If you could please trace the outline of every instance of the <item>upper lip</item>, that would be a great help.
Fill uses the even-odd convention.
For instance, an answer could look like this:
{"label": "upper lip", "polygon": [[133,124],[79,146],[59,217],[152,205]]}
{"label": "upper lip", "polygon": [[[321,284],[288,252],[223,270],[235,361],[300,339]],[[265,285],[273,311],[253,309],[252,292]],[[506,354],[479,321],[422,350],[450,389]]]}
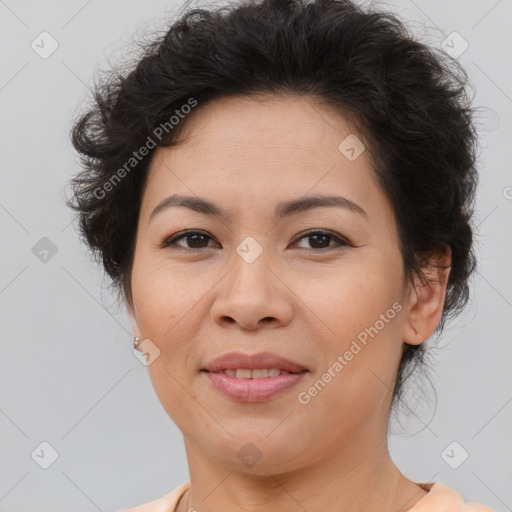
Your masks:
{"label": "upper lip", "polygon": [[297,363],[286,358],[270,352],[262,352],[254,354],[247,354],[240,352],[231,352],[220,356],[212,360],[202,369],[211,372],[216,372],[228,369],[271,369],[275,368],[286,371],[296,373],[307,370],[305,367]]}

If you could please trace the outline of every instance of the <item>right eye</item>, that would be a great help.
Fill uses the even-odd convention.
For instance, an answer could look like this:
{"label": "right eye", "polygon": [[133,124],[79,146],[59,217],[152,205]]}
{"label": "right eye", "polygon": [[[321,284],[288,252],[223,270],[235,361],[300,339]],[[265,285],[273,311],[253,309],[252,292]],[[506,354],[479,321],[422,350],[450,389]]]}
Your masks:
{"label": "right eye", "polygon": [[[184,232],[176,234],[165,240],[161,245],[162,248],[168,248],[174,245],[186,249],[200,249],[209,246],[205,245],[205,239],[213,239],[204,232],[200,231],[189,230]],[[193,247],[185,246],[177,244],[176,242],[181,240],[185,239],[192,242]]]}

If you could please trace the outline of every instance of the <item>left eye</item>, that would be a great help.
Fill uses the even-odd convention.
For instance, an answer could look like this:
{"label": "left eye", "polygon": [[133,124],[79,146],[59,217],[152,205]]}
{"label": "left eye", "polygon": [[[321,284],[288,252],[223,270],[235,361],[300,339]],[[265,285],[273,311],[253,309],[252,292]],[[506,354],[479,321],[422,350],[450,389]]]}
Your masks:
{"label": "left eye", "polygon": [[[313,244],[313,249],[328,249],[334,247],[331,245],[323,246],[326,241],[332,240],[336,241],[338,246],[350,246],[349,242],[342,238],[329,232],[320,230],[318,230],[311,232],[307,233],[298,239],[298,241],[305,239],[312,239],[316,241]],[[318,247],[318,245],[322,246],[323,247]]]}
{"label": "left eye", "polygon": [[[208,248],[208,240],[211,240],[211,237],[205,233],[200,231],[185,231],[180,234],[174,235],[164,241],[161,245],[162,248],[176,246],[185,249],[195,249]],[[335,248],[334,246],[328,242],[334,240],[338,247],[350,246],[351,244],[345,239],[330,232],[321,230],[315,230],[302,235],[297,241],[300,241],[305,239],[314,240],[313,247],[306,247],[306,249],[313,249],[322,250]],[[190,247],[186,247],[176,243],[182,240],[183,238],[193,245],[196,244],[196,246]],[[324,245],[327,242],[327,246]]]}

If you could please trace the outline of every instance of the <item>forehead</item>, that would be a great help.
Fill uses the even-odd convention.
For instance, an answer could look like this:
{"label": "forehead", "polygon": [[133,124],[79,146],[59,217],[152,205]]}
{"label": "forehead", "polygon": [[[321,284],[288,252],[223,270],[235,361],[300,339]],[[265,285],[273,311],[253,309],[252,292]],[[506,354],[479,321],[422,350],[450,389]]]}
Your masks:
{"label": "forehead", "polygon": [[183,134],[187,145],[199,151],[216,146],[220,148],[228,146],[236,150],[238,145],[243,149],[260,145],[267,147],[272,146],[276,152],[280,146],[289,153],[290,149],[294,149],[298,152],[313,151],[317,154],[324,150],[328,152],[334,142],[355,131],[346,118],[318,103],[318,99],[309,95],[262,94],[258,95],[225,97],[209,102],[204,105],[199,104],[188,118],[184,119],[185,124]]}
{"label": "forehead", "polygon": [[263,95],[259,96],[223,98],[197,107],[185,122],[178,146],[156,149],[151,163],[143,205],[144,215],[166,196],[175,193],[216,198],[216,203],[249,205],[246,200],[251,199],[251,207],[257,203],[273,210],[277,202],[306,195],[338,193],[357,203],[375,203],[384,199],[376,183],[369,154],[364,149],[356,159],[349,159],[345,153],[347,139],[359,151],[364,148],[362,138],[343,117],[318,104],[313,97]]}

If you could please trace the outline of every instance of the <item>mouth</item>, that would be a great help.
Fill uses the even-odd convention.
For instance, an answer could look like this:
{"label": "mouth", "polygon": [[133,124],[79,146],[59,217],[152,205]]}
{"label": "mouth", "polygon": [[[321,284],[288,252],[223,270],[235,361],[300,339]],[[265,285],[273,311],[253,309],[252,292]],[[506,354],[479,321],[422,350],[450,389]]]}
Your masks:
{"label": "mouth", "polygon": [[[220,393],[223,397],[239,403],[247,403],[264,402],[282,395],[296,386],[305,375],[310,372],[306,370],[296,373],[278,371],[279,375],[253,378],[252,373],[260,370],[252,370],[242,369],[242,373],[245,377],[230,376],[225,372],[217,372],[201,371],[216,391]],[[248,377],[250,371],[251,377]]]}
{"label": "mouth", "polygon": [[302,372],[292,372],[284,370],[278,368],[262,369],[251,369],[245,368],[243,369],[228,369],[211,372],[207,370],[201,370],[211,373],[233,377],[239,379],[261,379],[277,377],[281,375],[298,374],[308,370],[302,370]]}
{"label": "mouth", "polygon": [[216,358],[199,371],[201,372],[221,395],[237,402],[253,403],[269,400],[290,390],[310,371],[302,365],[274,353],[266,352],[255,354],[246,354],[239,352],[233,352]]}
{"label": "mouth", "polygon": [[299,363],[274,353],[268,352],[263,352],[252,354],[248,354],[241,352],[231,352],[220,356],[211,361],[200,370],[216,373],[225,373],[226,375],[241,378],[265,378],[278,376],[281,372],[294,373],[299,373],[308,369]]}

